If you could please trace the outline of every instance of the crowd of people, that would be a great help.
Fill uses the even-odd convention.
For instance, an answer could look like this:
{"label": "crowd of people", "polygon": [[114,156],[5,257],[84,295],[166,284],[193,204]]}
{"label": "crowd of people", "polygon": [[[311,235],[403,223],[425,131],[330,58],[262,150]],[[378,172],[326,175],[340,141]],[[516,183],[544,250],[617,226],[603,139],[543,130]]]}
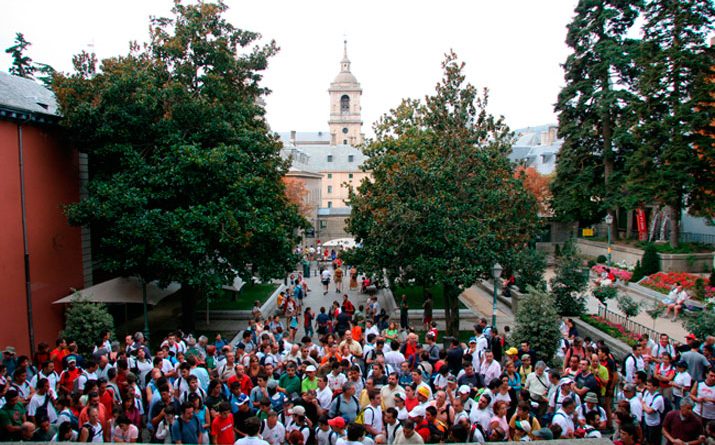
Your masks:
{"label": "crowd of people", "polygon": [[53,349],[41,344],[34,357],[16,357],[10,346],[4,352],[0,373],[0,441],[150,442],[155,443],[267,445],[322,445],[464,443],[610,437],[619,445],[648,444],[715,443],[715,369],[713,365],[714,336],[700,341],[691,335],[685,345],[674,344],[665,334],[655,342],[645,336],[619,364],[606,344],[580,337],[572,320],[564,320],[558,355],[564,366],[547,366],[528,342],[512,344],[507,334],[481,320],[467,341],[444,337],[432,320],[417,332],[408,325],[406,299],[401,297],[399,322],[392,321],[373,296],[357,307],[334,279],[338,269],[351,279],[358,276],[354,268],[333,262],[333,269],[322,275],[324,296],[335,290],[339,300],[319,308],[316,314],[304,301],[310,289],[300,274],[291,274],[288,290],[280,296],[275,313],[262,315],[259,304],[236,342],[171,333],[153,350],[142,334],[127,335],[121,345],[104,332],[92,353],[82,355],[73,339],[59,338]]}

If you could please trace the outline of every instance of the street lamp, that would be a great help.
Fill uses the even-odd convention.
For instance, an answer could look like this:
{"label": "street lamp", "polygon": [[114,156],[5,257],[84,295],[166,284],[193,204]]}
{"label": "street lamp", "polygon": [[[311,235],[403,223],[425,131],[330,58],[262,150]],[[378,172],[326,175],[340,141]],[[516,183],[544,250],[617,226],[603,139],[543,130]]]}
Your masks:
{"label": "street lamp", "polygon": [[608,227],[607,236],[608,236],[607,265],[610,269],[611,263],[611,251],[612,253],[611,244],[611,234],[613,221],[613,217],[611,214],[607,214],[604,220]]}
{"label": "street lamp", "polygon": [[492,327],[496,327],[496,322],[497,300],[497,296],[499,283],[499,279],[502,273],[503,269],[499,263],[495,263],[492,269],[492,276],[494,281],[493,294],[493,304],[492,323]]}

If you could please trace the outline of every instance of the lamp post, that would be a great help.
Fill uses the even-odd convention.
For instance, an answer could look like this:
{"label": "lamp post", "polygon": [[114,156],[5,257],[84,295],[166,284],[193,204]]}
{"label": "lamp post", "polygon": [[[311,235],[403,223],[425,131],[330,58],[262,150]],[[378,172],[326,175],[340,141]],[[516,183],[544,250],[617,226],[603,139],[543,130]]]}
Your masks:
{"label": "lamp post", "polygon": [[607,235],[608,237],[607,263],[607,265],[610,269],[611,263],[611,251],[612,253],[611,244],[611,234],[613,221],[613,217],[611,214],[607,214],[604,220],[608,227]]}
{"label": "lamp post", "polygon": [[496,322],[497,300],[497,296],[499,283],[499,279],[502,273],[503,269],[499,263],[495,263],[492,269],[492,276],[494,281],[493,302],[492,325],[492,327],[496,327]]}

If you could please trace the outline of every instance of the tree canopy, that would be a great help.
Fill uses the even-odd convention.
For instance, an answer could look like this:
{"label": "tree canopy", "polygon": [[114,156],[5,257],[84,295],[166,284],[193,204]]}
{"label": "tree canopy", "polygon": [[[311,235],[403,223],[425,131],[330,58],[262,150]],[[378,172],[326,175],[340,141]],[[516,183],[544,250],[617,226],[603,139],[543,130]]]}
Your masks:
{"label": "tree canopy", "polygon": [[200,292],[210,293],[233,281],[237,272],[246,279],[256,274],[264,279],[279,277],[296,263],[292,252],[296,230],[307,224],[288,200],[282,178],[288,166],[279,156],[280,144],[267,127],[259,97],[269,91],[260,85],[261,72],[278,49],[274,42],[256,46],[259,34],[235,28],[222,17],[227,8],[223,2],[186,5],[176,0],[172,18],[151,18],[150,41],[142,45],[132,43],[128,54],[103,60],[99,66],[94,55],[83,53],[74,58],[75,73],[55,75],[54,88],[61,108],[62,122],[74,146],[88,154],[91,175],[87,198],[66,208],[70,223],[91,226],[93,238],[98,238],[99,267],[111,273],[139,276],[144,280],[177,281]]}
{"label": "tree canopy", "polygon": [[448,331],[452,335],[456,334],[459,324],[457,296],[478,279],[490,277],[492,267],[497,261],[506,266],[512,265],[515,253],[525,248],[538,231],[536,198],[525,190],[522,180],[516,177],[507,156],[514,138],[501,118],[496,118],[487,112],[487,91],[480,94],[474,86],[465,82],[463,65],[454,53],[449,53],[442,64],[444,74],[434,94],[422,100],[406,99],[395,109],[381,118],[375,126],[376,137],[364,149],[369,158],[361,168],[372,173],[372,179],[365,179],[350,196],[352,213],[348,221],[348,229],[362,246],[354,255],[367,271],[395,282],[404,282],[414,279],[420,284],[442,284],[445,291]]}

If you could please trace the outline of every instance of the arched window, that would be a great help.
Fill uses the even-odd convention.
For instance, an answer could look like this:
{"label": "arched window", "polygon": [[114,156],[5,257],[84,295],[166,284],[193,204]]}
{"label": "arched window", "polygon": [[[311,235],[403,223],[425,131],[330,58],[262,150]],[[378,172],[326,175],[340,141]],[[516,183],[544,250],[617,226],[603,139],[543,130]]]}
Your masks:
{"label": "arched window", "polygon": [[341,113],[349,113],[350,109],[350,99],[348,95],[343,95],[340,100],[341,106]]}

